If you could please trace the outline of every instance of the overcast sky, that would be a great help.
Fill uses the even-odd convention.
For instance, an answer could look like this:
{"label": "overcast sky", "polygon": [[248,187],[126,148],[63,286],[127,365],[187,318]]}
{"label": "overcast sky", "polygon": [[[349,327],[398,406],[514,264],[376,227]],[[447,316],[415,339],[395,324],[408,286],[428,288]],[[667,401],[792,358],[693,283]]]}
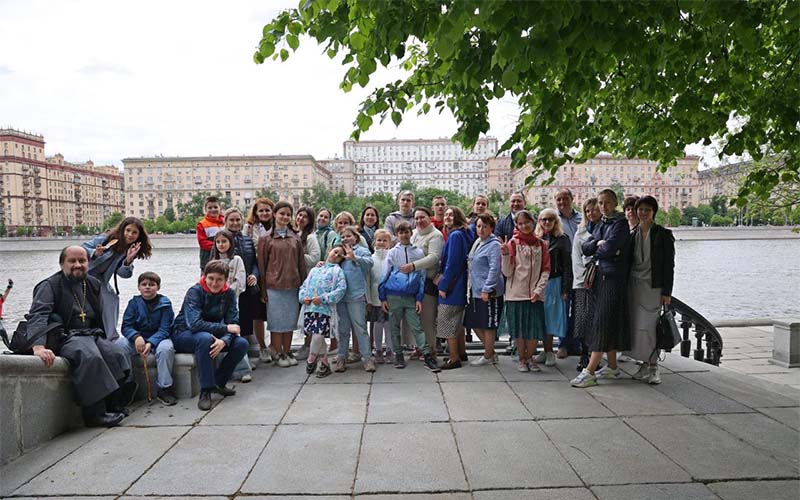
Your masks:
{"label": "overcast sky", "polygon": [[[322,53],[322,49],[309,39],[302,39],[300,49],[285,63],[269,61],[257,66],[251,57],[260,40],[262,27],[282,9],[297,5],[295,0],[239,0],[227,2],[200,0],[139,1],[131,2],[84,0],[0,0],[0,90],[0,127],[11,127],[45,135],[47,156],[62,153],[67,161],[121,165],[121,158],[162,154],[183,156],[261,154],[311,154],[318,159],[342,155],[342,142],[349,137],[358,104],[372,90],[357,87],[347,95],[339,89],[344,67]],[[411,112],[397,129],[390,119],[361,136],[366,139],[451,137],[457,129],[452,116],[432,114],[418,118]],[[491,106],[491,135],[504,141],[514,129],[516,107],[510,98]],[[399,70],[381,71],[373,81],[381,82],[398,79]]]}

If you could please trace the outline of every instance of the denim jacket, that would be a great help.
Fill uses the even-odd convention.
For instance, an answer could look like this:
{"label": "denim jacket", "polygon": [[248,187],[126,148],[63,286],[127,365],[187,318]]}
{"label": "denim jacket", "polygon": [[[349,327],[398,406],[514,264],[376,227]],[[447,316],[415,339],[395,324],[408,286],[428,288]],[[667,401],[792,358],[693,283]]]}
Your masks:
{"label": "denim jacket", "polygon": [[210,292],[204,285],[201,277],[201,283],[196,284],[187,291],[180,311],[173,324],[173,335],[191,334],[202,332],[207,332],[224,341],[226,345],[230,345],[232,334],[228,333],[227,324],[239,324],[239,316],[235,292],[226,285],[222,292],[215,294]]}
{"label": "denim jacket", "polygon": [[353,250],[356,258],[355,261],[345,259],[341,264],[341,269],[344,271],[347,287],[344,297],[341,301],[348,302],[365,300],[368,292],[367,286],[368,276],[373,264],[373,259],[371,254],[368,249],[357,245]]}

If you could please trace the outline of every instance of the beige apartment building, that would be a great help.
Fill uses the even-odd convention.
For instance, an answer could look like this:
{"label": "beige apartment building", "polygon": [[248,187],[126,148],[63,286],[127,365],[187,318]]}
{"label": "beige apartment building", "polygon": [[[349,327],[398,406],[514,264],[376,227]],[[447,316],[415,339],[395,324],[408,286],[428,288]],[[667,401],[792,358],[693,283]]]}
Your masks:
{"label": "beige apartment building", "polygon": [[333,158],[333,159],[320,160],[318,163],[324,168],[330,172],[332,185],[331,183],[330,189],[335,192],[343,192],[349,195],[353,195],[355,191],[354,173],[355,167],[353,160]]}
{"label": "beige apartment building", "polygon": [[0,129],[0,218],[11,235],[19,228],[29,228],[36,234],[45,235],[57,232],[70,232],[77,224],[98,228],[111,213],[123,211],[123,178],[115,166],[97,166],[91,161],[75,163],[66,162],[61,153],[49,158],[45,156],[45,142],[43,136],[11,129]]}
{"label": "beige apartment building", "polygon": [[379,192],[397,193],[400,189],[401,184],[407,181],[414,182],[420,188],[435,187],[457,191],[470,196],[485,192],[488,180],[488,159],[496,154],[498,149],[498,139],[489,137],[480,139],[473,150],[466,150],[458,143],[452,142],[449,138],[408,140],[344,141],[344,158],[353,161],[354,173],[355,195],[364,196]]}
{"label": "beige apartment building", "polygon": [[657,162],[636,158],[632,159],[616,158],[610,155],[602,154],[582,164],[567,163],[560,168],[555,180],[551,185],[543,186],[536,184],[526,187],[525,180],[532,172],[532,167],[527,167],[513,171],[513,181],[508,182],[511,157],[498,157],[490,161],[490,180],[489,191],[496,189],[505,195],[518,190],[526,190],[528,203],[540,207],[553,206],[554,196],[560,189],[567,188],[571,190],[578,205],[588,198],[596,196],[598,191],[617,185],[621,186],[626,195],[642,195],[649,194],[655,196],[659,202],[660,207],[667,209],[673,206],[683,208],[690,205],[697,206],[701,200],[698,177],[699,158],[694,156],[679,159],[676,166],[661,174],[657,169]]}
{"label": "beige apartment building", "polygon": [[710,204],[714,196],[722,195],[729,198],[735,196],[738,192],[739,186],[741,179],[745,174],[745,168],[750,162],[744,162],[716,167],[700,171],[699,176],[700,203],[705,204]]}
{"label": "beige apartment building", "polygon": [[190,201],[194,194],[204,191],[219,192],[230,198],[233,205],[245,211],[249,209],[258,191],[265,189],[276,191],[281,198],[298,207],[303,191],[318,183],[331,184],[331,173],[309,155],[285,156],[266,156],[148,157],[123,159],[126,188],[125,197],[125,213],[147,219],[157,218],[170,206],[177,211],[177,203]]}

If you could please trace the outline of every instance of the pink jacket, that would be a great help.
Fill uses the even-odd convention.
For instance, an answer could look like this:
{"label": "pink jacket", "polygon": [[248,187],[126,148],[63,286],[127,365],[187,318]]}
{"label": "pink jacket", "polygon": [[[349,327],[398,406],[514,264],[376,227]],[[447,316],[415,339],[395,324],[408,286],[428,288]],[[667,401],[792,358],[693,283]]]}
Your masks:
{"label": "pink jacket", "polygon": [[530,300],[534,293],[538,294],[540,301],[544,301],[544,292],[550,275],[550,260],[548,248],[545,242],[532,246],[521,244],[516,240],[516,254],[513,258],[509,255],[502,255],[502,272],[506,279],[506,287],[504,299],[508,301],[515,301]]}

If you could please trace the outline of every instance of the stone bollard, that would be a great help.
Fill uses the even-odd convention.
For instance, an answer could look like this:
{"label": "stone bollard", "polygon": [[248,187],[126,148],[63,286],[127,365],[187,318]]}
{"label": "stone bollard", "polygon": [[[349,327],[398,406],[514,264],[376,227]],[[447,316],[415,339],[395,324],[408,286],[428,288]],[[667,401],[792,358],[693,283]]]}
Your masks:
{"label": "stone bollard", "polygon": [[773,346],[773,357],[769,361],[774,364],[787,368],[800,367],[800,321],[788,320],[775,320],[773,324],[774,335]]}

